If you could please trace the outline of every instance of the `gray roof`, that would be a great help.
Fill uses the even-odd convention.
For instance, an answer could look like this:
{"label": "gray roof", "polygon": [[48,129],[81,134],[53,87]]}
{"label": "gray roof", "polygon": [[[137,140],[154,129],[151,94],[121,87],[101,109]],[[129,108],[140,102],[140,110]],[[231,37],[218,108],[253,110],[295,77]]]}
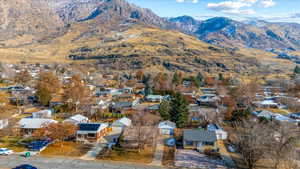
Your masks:
{"label": "gray roof", "polygon": [[216,135],[214,131],[203,130],[197,129],[187,129],[189,130],[184,130],[183,133],[183,139],[187,141],[193,141],[210,142],[215,142],[217,139]]}

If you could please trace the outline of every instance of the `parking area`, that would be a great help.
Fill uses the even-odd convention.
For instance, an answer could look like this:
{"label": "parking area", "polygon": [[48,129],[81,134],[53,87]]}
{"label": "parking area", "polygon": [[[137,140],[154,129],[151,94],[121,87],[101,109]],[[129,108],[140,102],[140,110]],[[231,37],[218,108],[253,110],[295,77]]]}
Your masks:
{"label": "parking area", "polygon": [[175,165],[176,167],[187,168],[192,168],[211,169],[227,169],[227,168],[224,162],[221,160],[209,158],[209,157],[196,151],[192,150],[182,150],[178,149],[176,152],[175,157]]}

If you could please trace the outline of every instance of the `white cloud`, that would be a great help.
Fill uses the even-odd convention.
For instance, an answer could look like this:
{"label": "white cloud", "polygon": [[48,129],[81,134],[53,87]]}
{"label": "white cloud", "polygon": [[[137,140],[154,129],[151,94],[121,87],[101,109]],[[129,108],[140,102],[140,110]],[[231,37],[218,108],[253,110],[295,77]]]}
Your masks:
{"label": "white cloud", "polygon": [[216,11],[229,14],[239,14],[246,15],[255,14],[255,12],[253,8],[255,6],[259,3],[260,4],[264,7],[269,7],[275,5],[275,2],[272,0],[226,0],[228,1],[224,1],[217,3],[209,3],[207,4],[207,8]]}
{"label": "white cloud", "polygon": [[270,7],[275,5],[276,3],[272,0],[261,0],[261,2],[260,2],[263,7]]}
{"label": "white cloud", "polygon": [[250,7],[250,4],[246,2],[234,1],[223,1],[225,2],[215,3],[209,3],[208,2],[207,7],[210,9],[218,11],[228,10],[239,9],[243,7]]}
{"label": "white cloud", "polygon": [[187,2],[198,3],[199,0],[176,0],[176,2],[181,3]]}

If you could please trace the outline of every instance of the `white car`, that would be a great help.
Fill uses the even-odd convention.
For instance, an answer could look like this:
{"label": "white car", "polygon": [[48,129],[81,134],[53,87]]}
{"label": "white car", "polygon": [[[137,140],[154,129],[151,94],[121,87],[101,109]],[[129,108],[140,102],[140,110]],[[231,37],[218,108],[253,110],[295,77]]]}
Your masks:
{"label": "white car", "polygon": [[13,154],[13,151],[6,148],[0,148],[0,155],[9,155]]}

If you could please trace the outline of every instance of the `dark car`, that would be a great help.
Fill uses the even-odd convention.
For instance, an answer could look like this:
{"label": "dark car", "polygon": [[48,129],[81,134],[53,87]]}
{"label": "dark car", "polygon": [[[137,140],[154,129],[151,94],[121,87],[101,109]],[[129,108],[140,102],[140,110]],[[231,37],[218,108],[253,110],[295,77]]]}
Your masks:
{"label": "dark car", "polygon": [[38,168],[28,164],[24,164],[19,166],[18,166],[12,169],[38,169]]}

